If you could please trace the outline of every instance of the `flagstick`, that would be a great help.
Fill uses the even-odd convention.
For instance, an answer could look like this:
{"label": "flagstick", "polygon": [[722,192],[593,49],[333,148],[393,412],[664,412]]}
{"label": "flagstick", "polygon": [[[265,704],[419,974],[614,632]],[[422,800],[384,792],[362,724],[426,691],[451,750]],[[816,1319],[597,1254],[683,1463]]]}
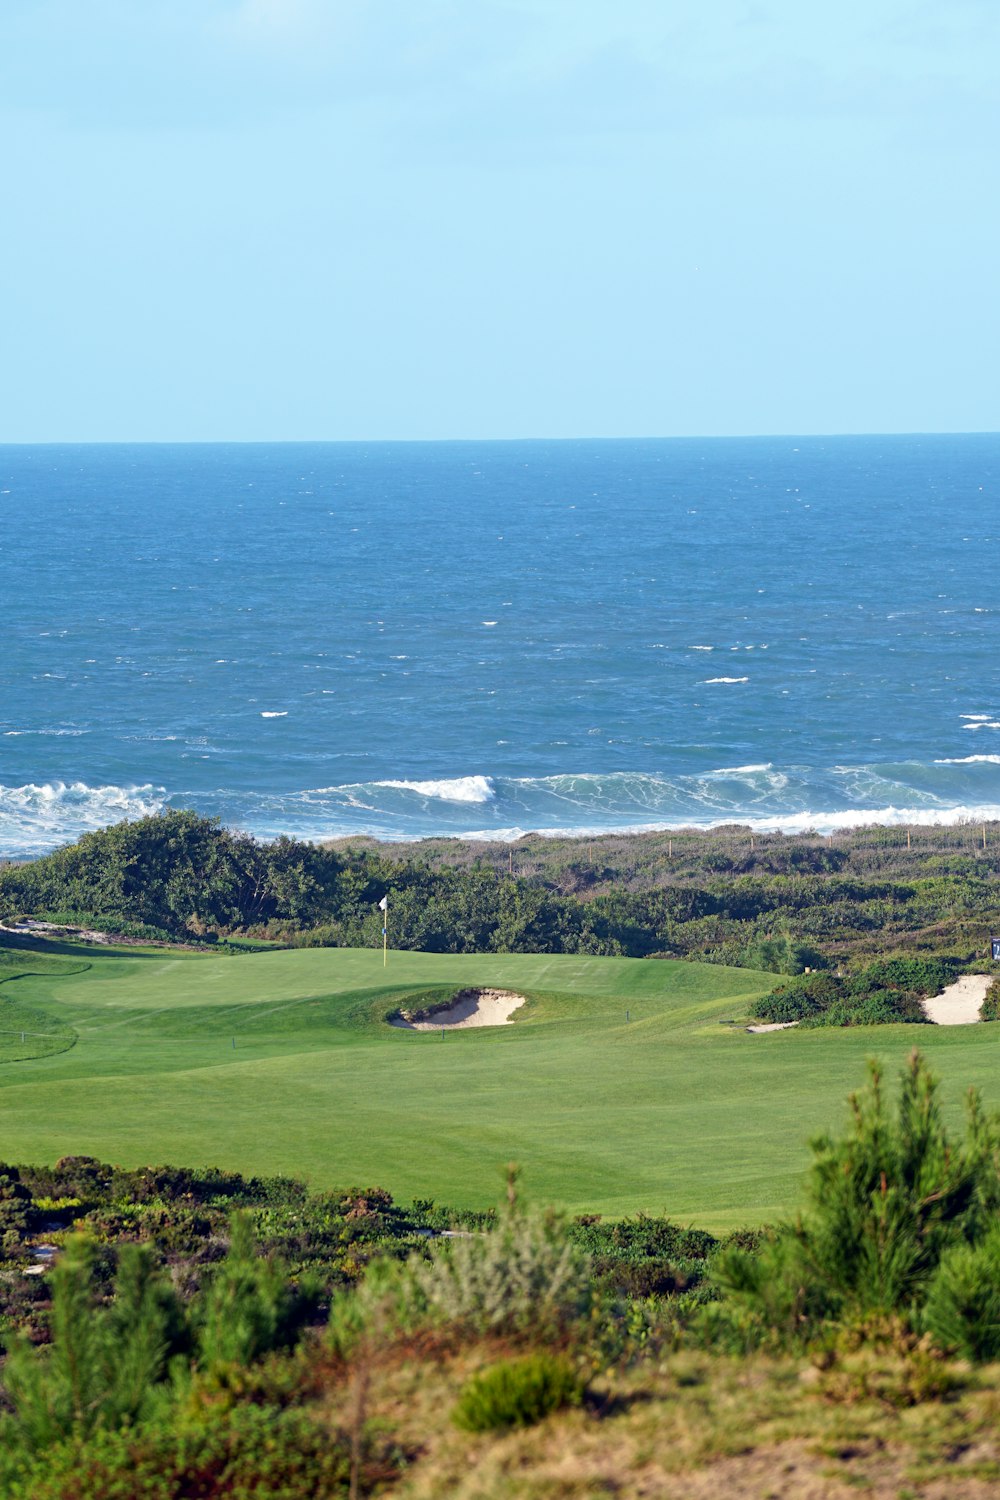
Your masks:
{"label": "flagstick", "polygon": [[383,966],[387,966],[387,931],[388,911],[387,904],[383,916]]}

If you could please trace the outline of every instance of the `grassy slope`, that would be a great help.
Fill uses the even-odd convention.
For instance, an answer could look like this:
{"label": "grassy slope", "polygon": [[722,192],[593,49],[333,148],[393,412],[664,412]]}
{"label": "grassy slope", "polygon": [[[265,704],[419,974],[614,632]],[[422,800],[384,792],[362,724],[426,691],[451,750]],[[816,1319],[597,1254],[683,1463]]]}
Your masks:
{"label": "grassy slope", "polygon": [[[378,1182],[403,1199],[417,1194],[464,1206],[484,1206],[497,1199],[503,1162],[520,1161],[529,1195],[580,1211],[659,1212],[712,1228],[773,1218],[796,1204],[809,1135],[843,1120],[845,1094],[862,1079],[865,1056],[877,1050],[895,1069],[915,1042],[926,1048],[953,1101],[966,1083],[982,1083],[988,1102],[1000,1103],[994,1078],[997,1029],[912,1027],[779,1033],[756,1038],[718,1023],[741,1014],[749,997],[770,987],[772,976],[691,964],[571,957],[392,954],[386,971],[377,952],[321,949],[273,952],[241,957],[131,950],[105,955],[90,949],[47,967],[23,954],[24,967],[41,970],[0,988],[0,1018],[11,1000],[78,1034],[71,1050],[0,1066],[3,1157],[36,1161],[81,1152],[131,1165],[163,1160],[305,1176],[318,1186]],[[480,983],[525,990],[533,999],[512,1027],[439,1035],[396,1032],[383,1015],[413,992]]]}
{"label": "grassy slope", "polygon": [[[948,1370],[957,1385],[950,1398],[894,1408],[910,1372],[901,1360],[888,1354],[871,1363],[857,1357],[824,1374],[806,1360],[730,1359],[686,1351],[594,1378],[585,1408],[557,1413],[535,1427],[510,1433],[470,1435],[457,1430],[450,1418],[465,1378],[505,1351],[467,1348],[451,1359],[392,1358],[371,1373],[371,1414],[416,1460],[387,1492],[403,1500],[586,1500],[612,1495],[621,1500],[845,1500],[859,1494],[879,1500],[995,1500],[1000,1472],[1000,1443],[997,1438],[996,1365],[976,1371]],[[347,1381],[334,1392],[328,1412],[342,1430],[350,1427],[354,1386]],[[851,1367],[866,1372],[873,1391],[862,1397],[863,1381]]]}

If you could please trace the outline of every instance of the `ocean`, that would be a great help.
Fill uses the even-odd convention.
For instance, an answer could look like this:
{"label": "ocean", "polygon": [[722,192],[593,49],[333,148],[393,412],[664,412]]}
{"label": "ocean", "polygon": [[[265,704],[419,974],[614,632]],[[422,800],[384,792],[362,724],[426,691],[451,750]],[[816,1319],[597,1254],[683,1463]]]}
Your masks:
{"label": "ocean", "polygon": [[394,840],[444,834],[510,839],[525,831],[595,831],[736,822],[789,830],[878,822],[1000,818],[1000,676],[997,669],[1000,435],[426,443],[0,446],[0,855],[36,855],[107,823],[169,807],[191,807],[262,836],[324,837],[363,832]]}

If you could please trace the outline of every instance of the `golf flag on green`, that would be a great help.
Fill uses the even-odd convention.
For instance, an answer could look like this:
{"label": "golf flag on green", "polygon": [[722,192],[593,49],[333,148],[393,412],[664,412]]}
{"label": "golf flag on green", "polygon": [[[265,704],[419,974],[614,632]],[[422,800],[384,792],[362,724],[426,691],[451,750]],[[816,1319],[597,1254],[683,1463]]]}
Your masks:
{"label": "golf flag on green", "polygon": [[387,895],[384,895],[378,904],[378,908],[383,914],[383,966],[385,967],[387,963]]}

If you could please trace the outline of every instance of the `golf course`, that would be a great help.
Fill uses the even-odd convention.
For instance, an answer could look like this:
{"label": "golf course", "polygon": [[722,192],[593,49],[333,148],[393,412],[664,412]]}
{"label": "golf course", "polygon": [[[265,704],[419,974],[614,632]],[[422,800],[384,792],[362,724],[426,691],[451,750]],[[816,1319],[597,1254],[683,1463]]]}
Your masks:
{"label": "golf course", "polygon": [[[967,1085],[981,1086],[988,1106],[999,1103],[994,1026],[828,1028],[749,1035],[744,1028],[746,1005],[773,986],[774,975],[708,964],[550,955],[438,955],[381,951],[322,948],[235,953],[37,942],[0,951],[0,1103],[4,1159],[41,1162],[81,1153],[129,1166],[167,1162],[304,1178],[316,1189],[379,1184],[403,1201],[418,1196],[465,1208],[487,1207],[500,1196],[504,1163],[519,1162],[527,1195],[571,1210],[615,1216],[647,1212],[713,1229],[772,1221],[797,1205],[811,1136],[843,1124],[846,1095],[863,1081],[866,1058],[877,1054],[893,1074],[916,1044],[939,1076],[948,1113],[957,1119]],[[416,1032],[393,1028],[390,1015],[439,1004],[469,986],[494,987],[526,997],[508,1025]]]}

